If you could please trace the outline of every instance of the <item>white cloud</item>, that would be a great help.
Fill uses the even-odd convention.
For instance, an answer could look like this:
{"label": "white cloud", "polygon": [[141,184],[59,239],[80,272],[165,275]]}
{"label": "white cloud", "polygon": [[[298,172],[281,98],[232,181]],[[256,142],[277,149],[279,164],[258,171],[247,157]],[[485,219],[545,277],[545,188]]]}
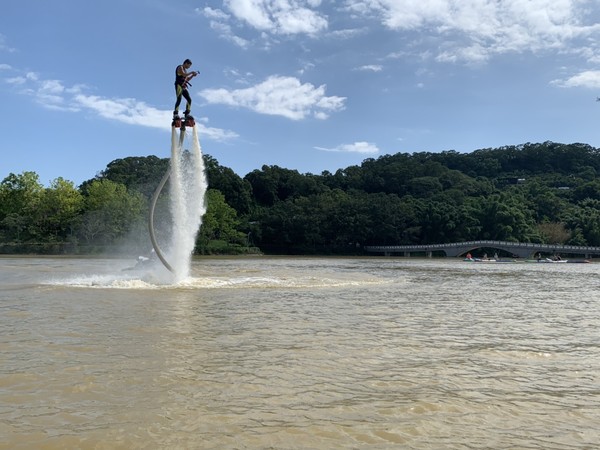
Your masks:
{"label": "white cloud", "polygon": [[9,70],[13,68],[10,65],[6,64],[0,64],[0,70]]}
{"label": "white cloud", "polygon": [[[165,111],[154,108],[141,101],[132,98],[116,99],[103,98],[98,96],[78,94],[74,98],[75,103],[86,110],[95,112],[102,117],[124,123],[162,129],[170,128],[171,116],[171,111]],[[208,127],[198,122],[195,123],[199,133],[205,137],[214,140],[223,141],[238,137],[236,133],[221,129]]]}
{"label": "white cloud", "polygon": [[65,93],[65,88],[59,80],[42,80],[37,83],[37,88],[35,92],[35,98],[37,102],[48,108],[53,109],[72,111],[76,111],[78,108],[68,105],[64,95]]}
{"label": "white cloud", "polygon": [[354,37],[366,34],[368,31],[368,27],[363,27],[359,28],[348,29],[332,30],[327,34],[327,38],[331,38],[345,40]]}
{"label": "white cloud", "polygon": [[600,70],[593,70],[591,71],[585,71],[564,80],[556,80],[552,81],[552,84],[562,87],[568,88],[575,87],[593,88],[596,89],[600,88]]}
{"label": "white cloud", "polygon": [[66,89],[59,80],[43,80],[39,78],[39,75],[33,72],[29,72],[24,75],[19,75],[15,77],[5,78],[5,82],[12,85],[17,88],[19,93],[32,97],[34,101],[46,108],[51,109],[70,111],[74,111],[79,110],[74,106],[68,104],[68,97],[76,91],[80,87]]}
{"label": "white cloud", "polygon": [[9,46],[6,42],[6,37],[2,34],[0,32],[0,51],[5,51],[11,53],[16,52],[16,49]]}
{"label": "white cloud", "polygon": [[264,1],[258,0],[227,0],[223,3],[232,13],[236,17],[248,23],[250,26],[259,30],[269,30],[275,27],[270,17],[270,14]]}
{"label": "white cloud", "polygon": [[403,0],[346,0],[346,9],[368,17],[377,17],[384,26],[393,31],[418,31],[440,39],[441,50],[435,57],[440,61],[451,61],[482,62],[497,54],[513,52],[536,52],[550,50],[581,52],[581,46],[591,50],[590,58],[599,55],[593,41],[587,43],[586,38],[600,35],[600,24],[594,22],[594,16],[598,16],[598,0]]}
{"label": "white cloud", "polygon": [[209,19],[209,26],[223,38],[242,48],[247,48],[249,44],[249,41],[236,35],[228,22],[231,16],[220,9],[215,9],[208,7],[201,10],[197,7],[196,12]]}
{"label": "white cloud", "polygon": [[301,68],[296,72],[301,75],[302,75],[309,71],[314,69],[316,66],[315,64],[309,61],[299,61]]}
{"label": "white cloud", "polygon": [[206,7],[202,10],[196,9],[197,12],[202,14],[206,17],[210,19],[221,20],[225,20],[229,19],[230,16],[221,10],[219,9],[215,9],[208,7]]}
{"label": "white cloud", "polygon": [[230,25],[226,23],[217,21],[210,21],[210,27],[215,31],[223,38],[242,48],[247,48],[250,42],[234,34],[232,30]]}
{"label": "white cloud", "polygon": [[65,90],[65,89],[61,82],[57,80],[44,80],[40,82],[40,91],[50,94],[62,94]]}
{"label": "white cloud", "polygon": [[5,79],[5,82],[12,85],[24,85],[27,81],[28,80],[24,77],[22,76],[18,76],[16,77],[12,77]]}
{"label": "white cloud", "polygon": [[229,10],[233,16],[257,30],[282,35],[307,34],[314,34],[326,30],[328,25],[327,19],[314,9],[320,5],[320,1],[307,0],[225,0],[224,4]]}
{"label": "white cloud", "polygon": [[[31,97],[35,102],[48,109],[59,110],[69,112],[79,112],[83,111],[95,114],[103,118],[127,124],[143,126],[168,130],[171,128],[172,110],[159,110],[141,101],[131,98],[109,98],[85,94],[86,86],[79,84],[67,87],[59,80],[42,80],[39,75],[33,72],[23,75],[4,80],[17,87],[20,93]],[[239,137],[236,133],[231,131],[209,127],[197,121],[196,126],[200,134],[207,138],[218,141],[224,141]]]}
{"label": "white cloud", "polygon": [[149,106],[143,102],[131,98],[113,99],[92,95],[77,94],[73,99],[75,104],[90,111],[95,111],[100,117],[119,121],[124,123],[149,126],[149,127],[162,128],[169,120],[169,115],[168,111],[161,111]]}
{"label": "white cloud", "polygon": [[364,65],[359,67],[355,70],[363,71],[366,71],[379,72],[383,70],[383,66],[381,65]]}
{"label": "white cloud", "polygon": [[315,147],[314,148],[319,150],[331,152],[339,152],[367,154],[374,154],[379,152],[378,148],[375,144],[363,141],[359,141],[352,144],[343,144],[333,148]]}
{"label": "white cloud", "polygon": [[317,87],[309,83],[302,84],[296,77],[271,76],[261,83],[248,88],[232,90],[220,89],[207,89],[200,92],[201,96],[205,98],[207,102],[215,104],[223,104],[236,107],[243,107],[262,114],[283,116],[293,120],[303,119],[310,115],[320,119],[326,119],[331,112],[339,111],[344,109],[345,97],[325,96],[325,84]]}
{"label": "white cloud", "polygon": [[321,5],[321,0],[224,0],[222,9],[204,8],[201,13],[210,20],[210,26],[222,36],[241,47],[247,48],[252,41],[239,36],[239,24],[257,32],[255,37],[264,41],[268,49],[278,36],[305,35],[347,39],[368,32],[373,20],[380,22],[387,30],[415,38],[402,48],[403,53],[444,62],[484,63],[494,56],[509,53],[567,52],[580,55],[590,62],[600,62],[600,50],[596,44],[600,35],[600,9],[598,0],[346,0],[334,6],[336,14],[349,16],[361,25],[357,28],[352,27],[329,31],[329,20],[324,8],[331,4]]}
{"label": "white cloud", "polygon": [[489,60],[490,54],[489,50],[479,44],[475,44],[473,45],[461,48],[454,48],[442,51],[435,57],[436,61],[443,62],[459,62],[464,61],[470,63],[481,63]]}

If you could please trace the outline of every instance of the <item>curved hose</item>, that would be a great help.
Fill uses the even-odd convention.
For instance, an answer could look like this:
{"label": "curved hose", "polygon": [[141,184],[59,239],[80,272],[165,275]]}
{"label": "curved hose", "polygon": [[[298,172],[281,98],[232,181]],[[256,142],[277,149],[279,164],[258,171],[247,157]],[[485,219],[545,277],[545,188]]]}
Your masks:
{"label": "curved hose", "polygon": [[158,198],[163,188],[170,176],[171,172],[171,167],[169,166],[159,185],[155,191],[153,196],[149,213],[149,231],[152,244],[155,251],[158,257],[163,264],[170,272],[174,273],[174,271],[170,264],[166,260],[161,251],[156,240],[154,229],[154,212]]}

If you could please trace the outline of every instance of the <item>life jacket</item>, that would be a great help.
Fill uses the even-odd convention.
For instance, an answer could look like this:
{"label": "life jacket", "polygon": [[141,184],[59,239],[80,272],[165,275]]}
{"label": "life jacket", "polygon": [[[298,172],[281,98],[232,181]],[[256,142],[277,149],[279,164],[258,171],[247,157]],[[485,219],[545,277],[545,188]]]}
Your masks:
{"label": "life jacket", "polygon": [[186,77],[188,75],[179,75],[179,68],[183,68],[182,69],[185,74],[185,71],[182,66],[184,65],[178,65],[175,72],[176,77],[175,81],[175,85],[179,85],[183,87],[185,87]]}

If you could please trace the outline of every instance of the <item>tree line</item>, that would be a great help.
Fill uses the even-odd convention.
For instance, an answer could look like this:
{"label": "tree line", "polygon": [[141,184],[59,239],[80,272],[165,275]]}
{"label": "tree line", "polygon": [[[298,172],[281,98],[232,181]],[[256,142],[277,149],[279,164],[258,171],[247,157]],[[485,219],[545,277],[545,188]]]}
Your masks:
{"label": "tree line", "polygon": [[[546,142],[482,149],[467,154],[455,151],[403,153],[366,159],[361,164],[318,175],[280,167],[266,165],[241,177],[209,155],[204,155],[208,181],[207,211],[198,235],[195,251],[200,254],[260,252],[278,254],[362,254],[364,246],[444,243],[474,240],[494,240],[600,246],[600,150],[582,143],[566,144]],[[153,194],[168,166],[170,160],[150,156],[124,158],[113,161],[93,178],[77,186],[60,177],[44,188],[35,172],[8,175],[0,184],[0,253],[93,253],[109,251],[142,252],[150,248],[147,226],[149,205]],[[163,224],[162,235],[168,235],[168,190],[159,200],[158,223]]]}

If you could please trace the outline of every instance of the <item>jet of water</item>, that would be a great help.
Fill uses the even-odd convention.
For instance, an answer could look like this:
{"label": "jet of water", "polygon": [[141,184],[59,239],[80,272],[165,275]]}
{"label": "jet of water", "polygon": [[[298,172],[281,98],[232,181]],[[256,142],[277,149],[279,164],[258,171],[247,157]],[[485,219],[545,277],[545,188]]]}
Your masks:
{"label": "jet of water", "polygon": [[176,283],[190,277],[191,259],[194,248],[197,234],[202,223],[202,217],[206,211],[206,203],[205,196],[207,188],[207,182],[202,152],[196,128],[192,127],[190,150],[184,150],[186,131],[182,129],[178,138],[175,127],[172,134],[171,158],[170,195],[170,204],[173,226],[169,255]]}

